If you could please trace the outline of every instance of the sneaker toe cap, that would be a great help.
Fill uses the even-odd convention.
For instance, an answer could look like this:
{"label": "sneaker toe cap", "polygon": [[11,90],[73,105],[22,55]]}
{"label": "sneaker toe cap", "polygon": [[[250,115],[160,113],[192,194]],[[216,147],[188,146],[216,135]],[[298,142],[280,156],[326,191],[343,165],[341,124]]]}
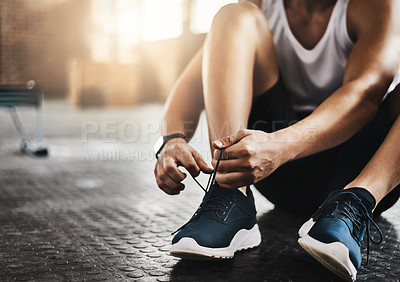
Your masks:
{"label": "sneaker toe cap", "polygon": [[361,265],[361,255],[360,246],[356,241],[351,234],[350,228],[348,226],[345,222],[339,219],[335,218],[323,218],[318,220],[310,230],[308,234],[315,239],[324,243],[342,242],[348,249],[349,253],[350,259],[355,267],[359,269]]}

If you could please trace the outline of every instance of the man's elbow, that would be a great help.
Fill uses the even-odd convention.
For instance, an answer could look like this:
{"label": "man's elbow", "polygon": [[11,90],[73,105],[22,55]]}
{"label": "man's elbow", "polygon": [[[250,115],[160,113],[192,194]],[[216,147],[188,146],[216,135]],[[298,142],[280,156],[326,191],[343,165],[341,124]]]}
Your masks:
{"label": "man's elbow", "polygon": [[387,87],[383,87],[380,85],[373,85],[369,87],[369,88],[362,92],[360,99],[360,107],[363,111],[368,121],[373,120],[377,114],[382,103],[384,97],[387,91]]}
{"label": "man's elbow", "polygon": [[377,103],[374,101],[366,100],[363,106],[365,114],[367,121],[369,121],[373,120],[376,116],[377,115],[381,102]]}
{"label": "man's elbow", "polygon": [[375,118],[375,117],[378,112],[379,108],[386,93],[387,89],[382,83],[374,83],[367,85],[362,82],[355,81],[351,84],[353,84],[353,91],[359,94],[352,96],[356,101],[353,100],[356,107],[356,111],[361,112],[366,121],[369,121]]}

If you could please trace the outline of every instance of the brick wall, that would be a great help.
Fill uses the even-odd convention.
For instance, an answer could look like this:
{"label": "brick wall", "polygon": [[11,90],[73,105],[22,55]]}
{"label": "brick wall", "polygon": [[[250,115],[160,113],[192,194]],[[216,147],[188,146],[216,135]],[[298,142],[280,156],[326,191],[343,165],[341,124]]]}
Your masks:
{"label": "brick wall", "polygon": [[50,97],[65,97],[67,86],[66,63],[72,57],[85,57],[87,53],[84,40],[85,14],[91,1],[73,0],[0,0],[0,22],[1,26],[0,41],[0,83],[26,81],[32,79],[41,81],[45,88],[45,96]]}
{"label": "brick wall", "polygon": [[[91,0],[0,0],[0,83],[15,82],[24,82],[32,79],[40,81],[44,86],[46,98],[65,98],[69,96],[77,105],[88,104],[92,101],[97,101],[94,105],[128,105],[158,101],[164,101],[176,78],[204,40],[204,35],[193,35],[187,32],[183,37],[156,42],[142,43],[132,50],[138,58],[137,63],[127,66],[117,66],[112,63],[107,65],[91,61],[89,44],[90,16]],[[130,87],[124,88],[122,82]],[[127,76],[122,78],[117,76]]]}

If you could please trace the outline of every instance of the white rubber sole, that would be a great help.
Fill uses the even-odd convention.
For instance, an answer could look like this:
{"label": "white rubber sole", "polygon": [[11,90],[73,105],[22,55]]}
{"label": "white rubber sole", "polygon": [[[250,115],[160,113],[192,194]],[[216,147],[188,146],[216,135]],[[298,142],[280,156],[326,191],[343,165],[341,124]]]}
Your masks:
{"label": "white rubber sole", "polygon": [[212,248],[200,246],[193,238],[184,237],[176,243],[172,245],[170,252],[171,255],[182,258],[199,260],[222,259],[229,259],[233,258],[235,252],[259,246],[261,242],[261,236],[258,225],[256,223],[252,229],[248,230],[244,229],[239,230],[232,239],[231,243],[228,247],[220,248]]}
{"label": "white rubber sole", "polygon": [[351,261],[349,255],[349,251],[347,247],[343,244],[339,242],[328,243],[324,243],[317,240],[308,235],[308,232],[315,223],[311,218],[310,220],[303,224],[303,226],[299,230],[299,238],[298,242],[302,248],[319,262],[331,271],[343,279],[349,281],[355,281],[356,277],[357,271]]}

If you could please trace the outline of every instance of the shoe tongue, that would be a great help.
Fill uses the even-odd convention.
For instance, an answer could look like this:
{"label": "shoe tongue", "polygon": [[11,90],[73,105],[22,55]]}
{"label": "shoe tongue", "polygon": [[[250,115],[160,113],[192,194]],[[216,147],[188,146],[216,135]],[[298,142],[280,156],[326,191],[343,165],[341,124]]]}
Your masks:
{"label": "shoe tongue", "polygon": [[214,182],[211,187],[210,189],[210,193],[213,195],[217,195],[226,196],[232,195],[233,191],[234,190],[220,187],[218,183],[216,182]]}
{"label": "shoe tongue", "polygon": [[232,189],[222,188],[215,180],[213,184],[212,184],[210,189],[211,189],[217,193],[222,194],[228,194],[232,191],[234,190]]}
{"label": "shoe tongue", "polygon": [[225,199],[231,199],[233,195],[234,191],[231,189],[222,188],[215,182],[210,189],[210,190],[206,196],[209,201],[210,198],[214,198],[212,200],[207,203],[206,208],[210,205],[211,205],[216,209],[212,209],[203,211],[203,216],[201,217],[206,217],[215,218],[215,214],[218,209],[218,205],[222,205],[222,203],[216,204],[218,203],[213,203],[214,199],[218,198]]}

